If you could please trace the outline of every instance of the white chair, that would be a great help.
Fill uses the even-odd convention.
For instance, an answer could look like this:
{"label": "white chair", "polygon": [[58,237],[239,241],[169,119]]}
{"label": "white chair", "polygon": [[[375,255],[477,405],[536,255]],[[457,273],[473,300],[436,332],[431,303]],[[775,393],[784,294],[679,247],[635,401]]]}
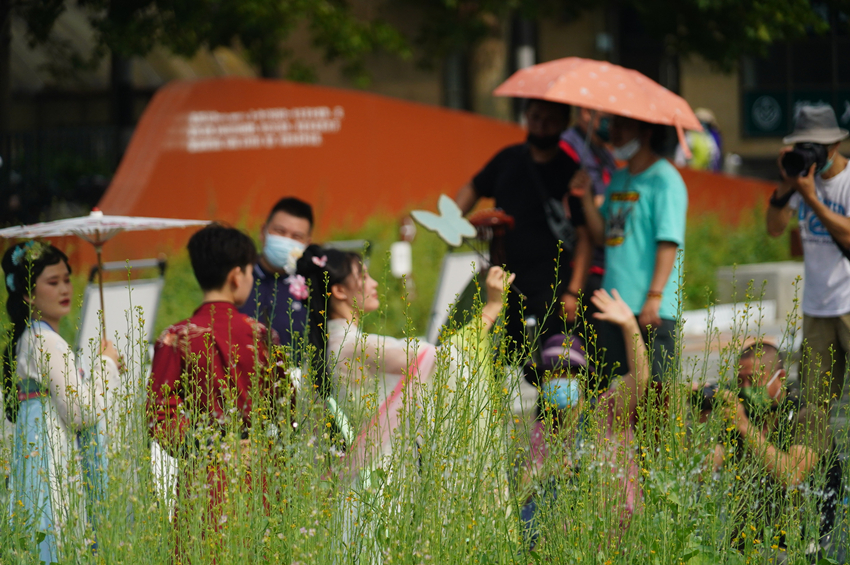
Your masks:
{"label": "white chair", "polygon": [[471,281],[475,273],[482,268],[483,258],[474,252],[462,252],[458,253],[446,253],[443,258],[439,277],[430,313],[428,326],[425,338],[428,343],[437,343],[441,328],[446,324],[450,310],[459,296]]}
{"label": "white chair", "polygon": [[[108,383],[106,398],[108,427],[114,427],[117,423],[111,415],[117,411],[124,414],[135,412],[127,401],[144,402],[154,338],[153,331],[164,282],[165,259],[147,259],[127,262],[108,262],[103,265],[104,272],[126,271],[127,280],[103,283],[103,302],[107,338],[113,341],[117,350],[123,357],[126,370],[122,373],[120,383]],[[97,266],[91,272],[82,303],[80,326],[77,337],[76,349],[84,368],[89,368],[99,349],[102,333],[99,289],[95,281]],[[152,270],[159,276],[132,279],[132,274]]]}
{"label": "white chair", "polygon": [[[117,342],[115,347],[126,354],[132,352],[121,350],[129,346],[135,347],[144,342],[152,343],[155,322],[164,282],[164,274],[167,264],[164,259],[147,259],[134,261],[104,263],[103,268],[104,272],[125,271],[128,275],[128,280],[103,283],[103,295],[107,338]],[[100,344],[101,330],[100,310],[101,306],[98,286],[94,281],[97,274],[97,267],[93,267],[91,272],[84,296],[81,312],[80,328],[77,337],[77,349],[82,351],[83,355],[90,356],[93,344],[95,349]],[[158,276],[152,278],[132,279],[133,271],[143,270],[157,270]]]}
{"label": "white chair", "polygon": [[[126,271],[125,280],[103,283],[103,300],[107,338],[113,341],[124,362],[125,369],[117,383],[106,383],[106,432],[110,446],[109,453],[138,441],[147,441],[147,425],[145,407],[152,354],[155,338],[153,334],[164,281],[164,275],[167,264],[164,259],[148,259],[135,261],[104,263],[104,272]],[[99,287],[96,281],[97,267],[93,267],[84,295],[76,347],[84,367],[90,366],[93,353],[97,354],[102,334]],[[176,462],[153,441],[150,446],[153,471],[159,496],[172,503],[175,493]],[[126,480],[135,482],[138,478],[129,470]],[[132,278],[140,273],[147,273],[149,278]]]}

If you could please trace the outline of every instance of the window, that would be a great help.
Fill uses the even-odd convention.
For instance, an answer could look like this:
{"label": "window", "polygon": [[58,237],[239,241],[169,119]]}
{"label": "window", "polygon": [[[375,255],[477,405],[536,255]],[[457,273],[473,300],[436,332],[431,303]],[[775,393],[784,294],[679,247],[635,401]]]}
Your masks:
{"label": "window", "polygon": [[786,135],[793,127],[797,110],[800,106],[810,104],[831,104],[835,110],[842,127],[850,126],[850,26],[847,15],[837,12],[831,12],[823,6],[814,6],[830,24],[830,31],[825,35],[812,35],[799,41],[773,45],[764,58],[745,57],[741,64],[742,104],[745,135],[753,137],[780,137]]}

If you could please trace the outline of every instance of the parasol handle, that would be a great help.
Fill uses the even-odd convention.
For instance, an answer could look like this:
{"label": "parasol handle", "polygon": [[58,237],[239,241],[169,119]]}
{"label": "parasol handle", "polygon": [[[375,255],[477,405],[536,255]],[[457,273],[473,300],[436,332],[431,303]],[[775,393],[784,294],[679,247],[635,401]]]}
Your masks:
{"label": "parasol handle", "polygon": [[599,110],[593,109],[591,112],[591,116],[590,121],[587,128],[586,127],[585,144],[586,148],[590,148],[591,144],[591,140],[593,131],[593,124],[597,114]]}
{"label": "parasol handle", "polygon": [[98,281],[100,304],[100,310],[99,314],[102,331],[102,339],[105,341],[107,337],[107,332],[105,322],[104,294],[103,291],[103,276],[102,251],[102,245],[96,245],[95,248],[97,258],[98,270]]}

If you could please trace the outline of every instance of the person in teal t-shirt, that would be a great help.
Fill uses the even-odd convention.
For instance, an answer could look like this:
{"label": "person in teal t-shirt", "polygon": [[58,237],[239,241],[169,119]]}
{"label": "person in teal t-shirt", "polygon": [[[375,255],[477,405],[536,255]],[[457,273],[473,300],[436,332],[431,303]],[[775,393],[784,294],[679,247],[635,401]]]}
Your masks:
{"label": "person in teal t-shirt", "polygon": [[[679,269],[684,245],[687,203],[687,190],[680,174],[671,163],[659,155],[665,127],[617,116],[612,121],[611,134],[615,158],[627,162],[627,166],[615,172],[606,193],[605,200],[598,213],[591,204],[593,195],[587,175],[578,172],[571,184],[573,194],[584,198],[588,229],[597,242],[605,245],[606,255],[603,288],[609,291],[616,289],[635,314],[652,351],[653,380],[659,381],[675,355],[676,319],[678,308]],[[619,362],[618,374],[627,368],[625,346],[620,333],[604,324],[597,324],[598,346],[606,349],[603,371],[607,373]]]}

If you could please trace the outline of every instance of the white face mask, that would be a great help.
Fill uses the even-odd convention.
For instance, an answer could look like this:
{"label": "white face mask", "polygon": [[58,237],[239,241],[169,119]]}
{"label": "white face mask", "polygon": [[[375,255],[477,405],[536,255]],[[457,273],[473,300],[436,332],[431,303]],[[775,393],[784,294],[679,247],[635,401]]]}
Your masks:
{"label": "white face mask", "polygon": [[[770,387],[773,383],[779,376],[782,370],[780,369],[775,372],[771,379],[767,382],[765,386],[765,390],[768,391]],[[773,394],[768,393],[770,399],[775,401],[781,391],[781,387]]]}
{"label": "white face mask", "polygon": [[612,154],[616,160],[628,161],[638,152],[641,146],[640,141],[636,138],[635,138],[619,147],[614,147],[612,150]]}
{"label": "white face mask", "polygon": [[276,269],[280,269],[285,271],[289,274],[295,273],[297,260],[301,257],[306,246],[299,242],[290,238],[282,236],[266,233],[263,255],[270,265]]}

